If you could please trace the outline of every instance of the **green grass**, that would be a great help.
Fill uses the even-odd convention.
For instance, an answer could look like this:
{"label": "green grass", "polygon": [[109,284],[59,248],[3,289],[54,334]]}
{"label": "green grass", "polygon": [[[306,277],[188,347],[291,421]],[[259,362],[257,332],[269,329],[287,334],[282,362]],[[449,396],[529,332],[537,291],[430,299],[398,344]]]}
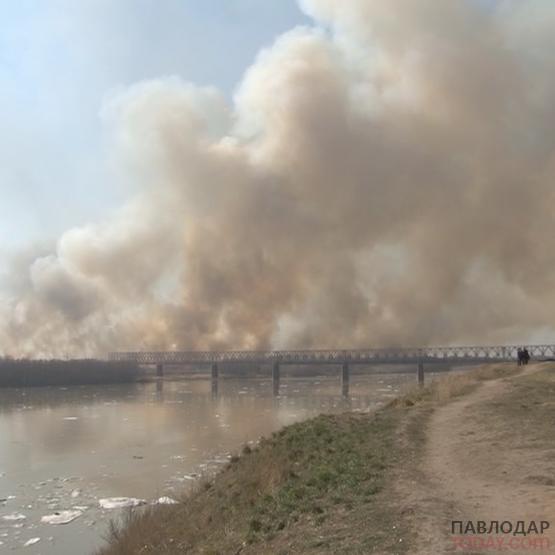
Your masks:
{"label": "green grass", "polygon": [[385,470],[393,463],[395,449],[392,440],[392,432],[396,425],[395,415],[382,413],[373,418],[354,416],[321,416],[313,420],[286,428],[268,442],[288,474],[274,491],[262,497],[253,507],[257,517],[250,521],[247,541],[251,543],[272,537],[282,530],[301,520],[313,522],[317,526],[321,525],[340,508],[350,510],[373,503],[377,495],[383,490],[386,479]]}
{"label": "green grass", "polygon": [[[378,412],[375,416],[349,414],[321,416],[283,429],[253,448],[243,449],[243,455],[235,457],[215,479],[202,485],[179,506],[158,508],[128,520],[123,529],[113,528],[110,545],[103,554],[139,553],[247,553],[295,553],[369,553],[378,547],[381,553],[405,553],[404,548],[399,549],[399,536],[409,534],[401,527],[384,491],[388,485],[388,470],[396,464],[400,456],[394,437],[401,411],[392,409]],[[344,519],[349,514],[357,514],[356,518]]]}

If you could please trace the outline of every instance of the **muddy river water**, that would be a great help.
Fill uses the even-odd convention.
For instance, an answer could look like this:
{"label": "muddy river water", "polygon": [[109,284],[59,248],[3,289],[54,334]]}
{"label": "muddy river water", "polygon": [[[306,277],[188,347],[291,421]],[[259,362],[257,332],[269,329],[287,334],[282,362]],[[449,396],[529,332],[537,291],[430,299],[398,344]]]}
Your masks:
{"label": "muddy river water", "polygon": [[[271,380],[241,379],[220,380],[218,395],[213,394],[209,381],[196,379],[96,387],[0,389],[0,552],[52,555],[88,555],[102,545],[109,520],[121,516],[122,509],[105,507],[112,504],[103,500],[119,497],[139,499],[151,504],[161,497],[174,498],[191,486],[199,475],[215,471],[245,444],[288,424],[325,412],[372,410],[415,382],[412,374],[378,374],[351,376],[350,398],[342,398],[338,378],[292,378],[283,380],[279,397],[273,397]],[[74,519],[66,524],[52,524],[61,520]]]}

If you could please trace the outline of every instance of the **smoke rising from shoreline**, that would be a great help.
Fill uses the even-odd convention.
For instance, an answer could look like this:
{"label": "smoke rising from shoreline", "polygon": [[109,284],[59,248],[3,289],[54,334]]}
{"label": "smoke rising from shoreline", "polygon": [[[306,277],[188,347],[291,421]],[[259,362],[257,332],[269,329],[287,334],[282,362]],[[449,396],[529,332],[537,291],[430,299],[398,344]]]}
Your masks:
{"label": "smoke rising from shoreline", "polygon": [[555,34],[555,7],[546,1],[503,1],[487,8],[470,1],[407,0],[402,6],[385,0],[304,0],[303,7],[316,21],[315,27],[294,29],[260,54],[245,76],[231,105],[216,89],[195,87],[174,77],[139,84],[111,98],[102,111],[114,134],[114,153],[137,185],[133,199],[110,221],[66,231],[52,249],[21,253],[6,270],[0,295],[0,352],[16,355],[102,354],[107,350],[372,346],[552,340],[555,305],[554,197],[555,139],[555,63],[551,55]]}

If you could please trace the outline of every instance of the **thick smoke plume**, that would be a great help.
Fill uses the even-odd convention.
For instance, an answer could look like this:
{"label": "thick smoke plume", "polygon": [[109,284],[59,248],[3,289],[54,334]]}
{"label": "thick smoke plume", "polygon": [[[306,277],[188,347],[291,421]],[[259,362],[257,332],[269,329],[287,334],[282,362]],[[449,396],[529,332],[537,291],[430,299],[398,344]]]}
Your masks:
{"label": "thick smoke plume", "polygon": [[114,152],[137,186],[132,200],[110,221],[67,231],[52,249],[21,253],[6,270],[0,305],[0,350],[13,355],[100,354],[113,349],[170,349],[373,346],[553,340],[555,305],[555,197],[555,6],[549,1],[305,0],[302,8],[314,18],[314,27],[293,29],[260,55],[244,77],[231,106],[217,90],[194,87],[176,78],[138,84],[108,101],[102,112],[114,130]]}

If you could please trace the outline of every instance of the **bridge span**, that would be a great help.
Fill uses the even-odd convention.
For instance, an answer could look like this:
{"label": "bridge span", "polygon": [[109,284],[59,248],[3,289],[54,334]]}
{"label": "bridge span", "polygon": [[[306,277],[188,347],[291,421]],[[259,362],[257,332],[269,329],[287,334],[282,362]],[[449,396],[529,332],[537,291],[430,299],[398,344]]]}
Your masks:
{"label": "bridge span", "polygon": [[[418,383],[424,384],[424,365],[439,363],[461,364],[495,362],[516,360],[518,345],[505,345],[503,346],[458,346],[407,348],[380,348],[358,349],[253,351],[248,350],[210,351],[160,351],[114,352],[109,354],[109,360],[133,362],[144,365],[156,365],[158,376],[163,376],[165,365],[210,365],[213,385],[217,387],[217,383],[220,366],[231,363],[252,363],[272,366],[274,392],[279,393],[280,365],[322,365],[336,364],[342,367],[342,385],[343,393],[348,393],[350,373],[349,368],[352,365],[394,364],[415,365]],[[521,345],[527,349],[533,359],[541,359],[555,358],[555,345]]]}
{"label": "bridge span", "polygon": [[[391,363],[406,364],[423,362],[476,362],[499,361],[516,359],[518,346],[514,345],[504,346],[460,346],[438,347],[404,348],[337,349],[333,350],[273,350],[265,351],[243,350],[215,351],[162,351],[114,352],[109,355],[110,360],[136,362],[140,364],[206,364],[231,362],[236,363],[244,362],[264,364],[278,362],[282,364],[339,364],[345,362],[352,364],[382,364]],[[555,345],[522,345],[527,348],[533,358],[541,359],[555,357]]]}

